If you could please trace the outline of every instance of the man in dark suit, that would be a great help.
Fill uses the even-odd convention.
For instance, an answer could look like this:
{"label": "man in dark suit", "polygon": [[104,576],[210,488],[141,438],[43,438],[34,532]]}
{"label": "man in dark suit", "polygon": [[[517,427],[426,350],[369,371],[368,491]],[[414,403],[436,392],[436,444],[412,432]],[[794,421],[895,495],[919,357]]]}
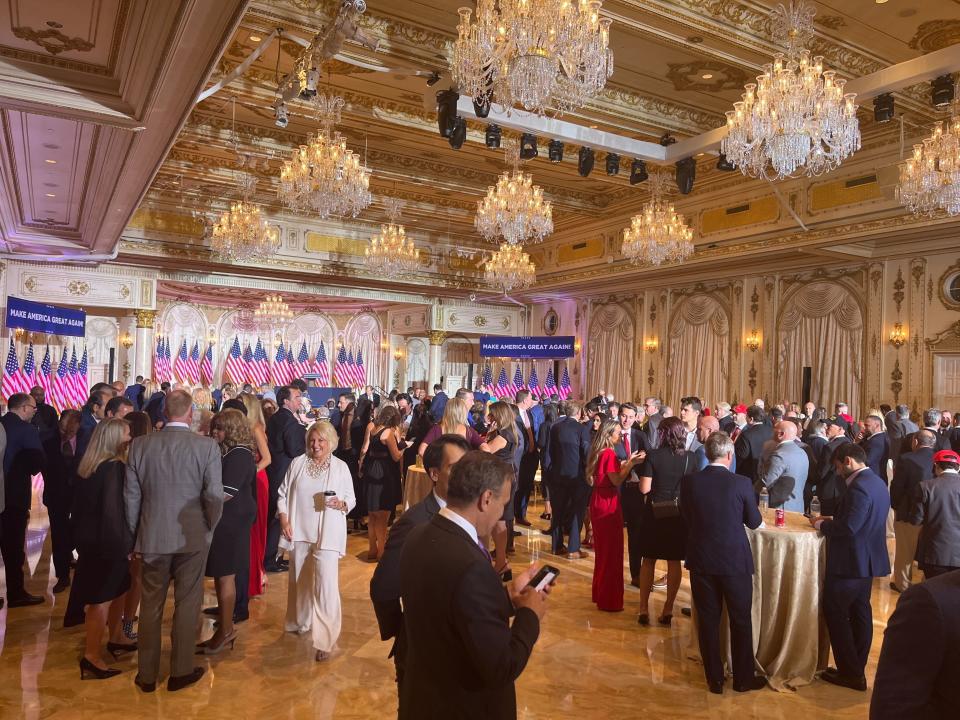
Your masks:
{"label": "man in dark suit", "polygon": [[44,598],[27,593],[24,579],[25,539],[32,499],[32,489],[31,476],[44,471],[45,458],[37,429],[31,422],[37,407],[33,397],[24,393],[14,393],[8,400],[8,411],[0,420],[6,435],[6,445],[3,457],[4,491],[5,504],[0,517],[0,548],[6,572],[7,603],[10,608],[41,604]]}
{"label": "man in dark suit", "polygon": [[821,503],[821,512],[826,515],[833,515],[840,498],[846,490],[846,484],[836,471],[832,458],[837,448],[852,441],[846,435],[846,425],[840,417],[832,416],[821,421],[825,428],[827,442],[822,449],[818,464],[820,474],[817,480],[815,492]]}
{"label": "man in dark suit", "polygon": [[451,469],[470,449],[469,443],[460,435],[444,434],[429,445],[423,457],[424,468],[434,483],[434,490],[425,499],[406,510],[390,529],[385,546],[370,583],[370,593],[378,623],[382,640],[395,639],[389,655],[394,659],[398,685],[402,683],[404,671],[405,644],[403,634],[403,612],[400,601],[400,562],[402,550],[411,530],[430,521],[446,503],[448,482]]}
{"label": "man in dark suit", "polygon": [[[644,498],[639,489],[639,478],[632,472],[621,487],[621,504],[627,529],[629,565],[631,582],[634,586],[639,587],[639,575],[642,556],[639,545],[640,537],[640,524],[643,512]],[[621,426],[621,441],[614,448],[618,460],[624,462],[634,453],[640,451],[646,452],[649,448],[648,437],[642,430],[636,427],[637,409],[632,403],[624,403],[620,409],[619,421]]]}
{"label": "man in dark suit", "polygon": [[895,464],[901,452],[910,452],[909,448],[903,451],[904,438],[920,429],[910,418],[910,410],[907,405],[899,404],[885,417],[886,429],[889,441],[890,456]]}
{"label": "man in dark suit", "polygon": [[[591,489],[584,479],[585,467],[590,448],[590,426],[579,423],[577,419],[581,409],[578,403],[570,401],[563,404],[563,414],[550,429],[551,465],[551,503],[555,521],[552,526],[551,551],[556,554],[586,557],[580,546],[580,535]],[[563,544],[565,532],[567,536],[567,544]]]}
{"label": "man in dark suit", "polygon": [[751,480],[730,472],[729,466],[734,454],[734,444],[724,432],[714,432],[707,439],[703,449],[710,464],[705,469],[681,478],[680,508],[688,530],[686,566],[690,573],[692,594],[698,617],[698,639],[707,683],[711,692],[719,694],[723,691],[724,677],[720,644],[721,609],[725,606],[729,614],[735,691],[744,692],[765,687],[765,678],[755,676],[752,631],[752,598],[754,563],[744,527],[758,528],[762,521],[755,499]]}
{"label": "man in dark suit", "polygon": [[30,391],[31,396],[37,404],[37,411],[31,421],[39,430],[40,439],[42,444],[57,436],[59,417],[55,408],[45,402],[45,392],[43,388],[39,386],[34,386]]}
{"label": "man in dark suit", "polygon": [[517,711],[514,684],[526,665],[539,634],[540,621],[546,610],[546,593],[527,586],[537,569],[532,566],[504,588],[479,537],[489,536],[511,498],[513,466],[488,453],[473,450],[454,466],[449,480],[447,504],[431,521],[412,530],[401,555],[401,593],[406,644],[406,667],[401,687],[399,720],[450,718],[485,720],[514,720]]}
{"label": "man in dark suit", "polygon": [[152,395],[147,402],[144,410],[150,417],[152,425],[156,428],[161,427],[165,419],[165,407],[166,397],[171,390],[171,384],[165,381],[161,383],[160,390]]}
{"label": "man in dark suit", "polygon": [[[922,418],[923,422],[923,429],[928,430],[934,435],[935,439],[934,450],[937,451],[947,449],[951,449],[950,438],[942,433],[940,425],[942,415],[940,410],[933,408],[929,408],[923,412]],[[901,444],[901,452],[909,452],[911,447],[912,439],[915,434],[906,436]]]}
{"label": "man in dark suit", "polygon": [[530,496],[534,487],[536,473],[539,467],[540,457],[536,441],[540,423],[543,417],[541,412],[539,422],[532,411],[536,402],[529,390],[519,390],[515,396],[516,405],[518,410],[517,431],[521,441],[522,453],[517,474],[518,484],[514,500],[514,516],[517,524],[529,527],[531,523],[525,518]]}
{"label": "man in dark suit", "polygon": [[279,572],[285,569],[277,559],[280,534],[280,525],[276,512],[279,489],[292,460],[305,452],[305,429],[296,419],[295,414],[300,408],[300,390],[285,386],[276,390],[278,410],[267,422],[266,431],[268,445],[271,455],[271,462],[267,469],[269,486],[268,527],[264,558],[264,571],[269,572]]}
{"label": "man in dark suit", "polygon": [[891,572],[886,542],[886,520],[889,508],[888,494],[883,480],[867,467],[865,453],[859,445],[847,442],[836,449],[832,459],[838,474],[848,487],[840,499],[833,517],[826,516],[810,517],[810,523],[827,538],[826,569],[823,591],[823,611],[837,668],[826,669],[821,677],[828,682],[864,692],[867,687],[864,672],[873,636],[871,590],[873,578],[884,577]]}
{"label": "man in dark suit", "polygon": [[737,461],[738,474],[748,477],[752,481],[756,479],[765,443],[773,438],[773,431],[772,426],[766,424],[764,411],[756,404],[747,409],[747,426],[740,434],[735,442],[735,450]]}
{"label": "man in dark suit", "polygon": [[934,478],[921,481],[917,495],[915,519],[921,526],[917,552],[917,561],[926,579],[960,569],[960,455],[952,450],[941,450],[934,455]]}
{"label": "man in dark suit", "polygon": [[895,552],[891,588],[900,593],[912,585],[912,573],[920,531],[919,522],[916,516],[916,499],[919,494],[920,483],[933,477],[933,459],[935,452],[936,439],[933,433],[926,429],[915,432],[911,439],[911,451],[900,454],[895,466],[893,478],[890,485],[891,506],[894,511]]}
{"label": "man in dark suit", "polygon": [[720,430],[730,435],[736,426],[736,421],[730,404],[726,402],[719,402],[716,406],[714,414],[719,423]]}
{"label": "man in dark suit", "polygon": [[904,720],[908,718],[955,718],[960,707],[960,633],[960,571],[954,571],[914,586],[904,592],[887,623],[875,678],[870,710],[870,720]]}
{"label": "man in dark suit", "polygon": [[136,378],[135,383],[127,387],[124,392],[124,397],[131,401],[135,411],[139,411],[143,409],[144,404],[145,382],[143,376],[139,375]]}
{"label": "man in dark suit", "polygon": [[104,417],[106,403],[111,397],[103,391],[92,391],[81,411],[80,427],[77,437],[77,454],[82,458],[95,428]]}
{"label": "man in dark suit", "polygon": [[430,409],[430,415],[435,423],[439,423],[442,419],[445,408],[448,400],[448,396],[443,390],[441,384],[435,384],[433,388],[433,397]]}
{"label": "man in dark suit", "polygon": [[643,429],[647,436],[649,449],[653,449],[659,446],[657,433],[660,423],[664,417],[661,411],[662,402],[659,398],[653,397],[649,397],[644,400],[643,411],[645,422]]}
{"label": "man in dark suit", "polygon": [[889,458],[889,439],[883,428],[883,419],[876,415],[868,415],[864,421],[864,431],[858,443],[864,448],[867,459],[867,466],[883,479],[887,481],[887,466]]}

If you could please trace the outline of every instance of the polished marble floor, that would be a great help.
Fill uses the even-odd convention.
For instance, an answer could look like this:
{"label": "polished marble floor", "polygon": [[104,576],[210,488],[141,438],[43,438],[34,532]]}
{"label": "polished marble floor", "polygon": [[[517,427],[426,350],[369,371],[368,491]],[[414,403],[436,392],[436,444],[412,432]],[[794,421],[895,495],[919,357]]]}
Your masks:
{"label": "polished marble floor", "polygon": [[[328,663],[314,663],[309,638],[282,633],[287,577],[270,574],[266,595],[250,601],[251,620],[241,625],[236,649],[214,659],[197,659],[209,669],[197,687],[176,693],[142,694],[134,685],[135,655],[114,664],[126,672],[109,680],[80,682],[77,664],[83,641],[83,628],[62,629],[62,617],[67,593],[51,596],[50,546],[44,509],[36,502],[28,537],[29,591],[46,595],[44,606],[0,611],[0,718],[175,718],[370,719],[395,717],[396,701],[391,662],[386,657],[389,645],[380,642],[367,590],[373,566],[363,561],[366,538],[351,536],[340,574],[344,616],[338,651]],[[610,718],[763,718],[767,720],[808,717],[867,718],[869,696],[817,681],[795,693],[759,692],[718,696],[707,693],[700,665],[686,658],[691,620],[680,617],[671,629],[639,628],[635,620],[636,590],[628,586],[625,613],[599,613],[590,602],[591,560],[564,560],[542,555],[545,539],[535,527],[518,540],[514,566],[544,557],[561,566],[562,578],[552,597],[535,652],[517,685],[519,717],[528,720]],[[874,588],[875,637],[867,676],[872,681],[885,623],[897,599],[879,579]],[[689,604],[689,583],[685,577],[678,601]],[[664,594],[654,593],[651,610],[658,611]],[[203,638],[211,634],[210,621],[204,620]],[[207,605],[215,598],[208,580]]]}

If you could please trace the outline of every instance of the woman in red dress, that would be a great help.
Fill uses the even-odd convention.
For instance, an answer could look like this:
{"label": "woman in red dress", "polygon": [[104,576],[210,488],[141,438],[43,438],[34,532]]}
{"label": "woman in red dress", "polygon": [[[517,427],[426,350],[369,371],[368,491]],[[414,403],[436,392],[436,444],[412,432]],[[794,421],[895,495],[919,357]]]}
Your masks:
{"label": "woman in red dress", "polygon": [[629,475],[634,466],[641,462],[646,454],[637,451],[621,464],[614,449],[621,439],[621,426],[616,420],[607,420],[595,434],[588,460],[586,474],[587,480],[593,487],[589,510],[593,531],[595,558],[592,591],[592,599],[601,611],[622,612],[624,591],[623,572],[624,542],[623,537],[623,518],[618,488]]}
{"label": "woman in red dress", "polygon": [[251,530],[250,543],[250,566],[248,586],[249,597],[262,595],[264,582],[263,562],[266,542],[267,518],[267,508],[269,501],[269,487],[266,470],[271,461],[271,457],[265,433],[265,422],[261,402],[256,396],[248,393],[241,393],[241,398],[247,410],[247,419],[254,437],[256,447],[255,458],[257,462],[256,488],[257,502],[257,513]]}

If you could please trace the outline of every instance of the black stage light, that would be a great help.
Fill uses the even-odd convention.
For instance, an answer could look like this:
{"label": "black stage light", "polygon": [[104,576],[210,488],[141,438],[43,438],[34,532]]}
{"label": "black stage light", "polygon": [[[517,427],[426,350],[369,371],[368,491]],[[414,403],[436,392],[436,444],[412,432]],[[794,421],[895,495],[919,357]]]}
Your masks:
{"label": "black stage light", "polygon": [[696,174],[696,161],[692,156],[676,162],[676,180],[678,189],[681,194],[687,195],[692,191]]}
{"label": "black stage light", "polygon": [[718,170],[727,172],[732,171],[736,169],[735,165],[729,161],[724,153],[720,153],[717,162],[716,167]]}
{"label": "black stage light", "polygon": [[585,146],[580,148],[578,156],[578,172],[581,177],[588,177],[594,166],[595,158],[593,149]]}
{"label": "black stage light", "polygon": [[879,123],[885,123],[890,121],[894,118],[895,110],[894,96],[890,93],[884,93],[874,98],[873,102],[874,108],[874,120]]}
{"label": "black stage light", "polygon": [[551,163],[559,163],[563,161],[564,147],[564,142],[554,139],[549,142],[548,149],[548,156]]}
{"label": "black stage light", "polygon": [[287,108],[281,97],[277,99],[273,106],[275,113],[275,123],[278,128],[287,128],[289,117]]}
{"label": "black stage light", "polygon": [[485,140],[486,147],[496,149],[501,148],[501,140],[502,132],[500,127],[495,124],[488,124],[486,129]]}
{"label": "black stage light", "polygon": [[473,106],[476,116],[481,119],[486,118],[489,114],[491,107],[491,99],[489,93],[485,93],[480,103],[475,99],[473,99]]}
{"label": "black stage light", "polygon": [[441,137],[449,138],[457,118],[457,105],[459,98],[459,94],[453,89],[441,90],[436,94],[438,106],[437,110],[438,116],[438,127]]}
{"label": "black stage light", "polygon": [[619,174],[620,168],[620,155],[613,153],[607,153],[605,163],[606,174],[609,176],[615,176]]}
{"label": "black stage light", "polygon": [[453,128],[449,136],[449,144],[453,149],[458,150],[462,147],[465,141],[467,132],[467,128],[465,120],[461,117],[457,116],[454,122]]}
{"label": "black stage light", "polygon": [[635,159],[632,161],[629,181],[631,185],[635,185],[647,180],[649,176],[647,170],[644,159]]}
{"label": "black stage light", "polygon": [[427,78],[426,82],[428,87],[432,87],[439,82],[441,78],[441,74],[437,71],[432,71]]}
{"label": "black stage light", "polygon": [[932,82],[932,103],[936,109],[946,109],[954,99],[954,78],[950,73],[936,77]]}
{"label": "black stage light", "polygon": [[665,147],[676,143],[677,139],[668,132],[665,132],[659,140],[659,144]]}
{"label": "black stage light", "polygon": [[537,157],[538,153],[537,140],[536,136],[530,133],[522,133],[520,141],[519,157],[524,160],[529,160]]}

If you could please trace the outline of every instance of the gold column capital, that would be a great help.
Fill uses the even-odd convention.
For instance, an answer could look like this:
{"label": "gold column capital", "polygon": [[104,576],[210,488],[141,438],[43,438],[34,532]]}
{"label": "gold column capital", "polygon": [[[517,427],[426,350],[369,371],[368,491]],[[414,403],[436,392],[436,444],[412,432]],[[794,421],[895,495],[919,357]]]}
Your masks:
{"label": "gold column capital", "polygon": [[429,332],[429,344],[432,346],[438,346],[442,345],[447,337],[447,333],[445,331],[433,330]]}
{"label": "gold column capital", "polygon": [[157,312],[156,310],[142,309],[136,309],[134,312],[137,328],[153,328],[155,323]]}

